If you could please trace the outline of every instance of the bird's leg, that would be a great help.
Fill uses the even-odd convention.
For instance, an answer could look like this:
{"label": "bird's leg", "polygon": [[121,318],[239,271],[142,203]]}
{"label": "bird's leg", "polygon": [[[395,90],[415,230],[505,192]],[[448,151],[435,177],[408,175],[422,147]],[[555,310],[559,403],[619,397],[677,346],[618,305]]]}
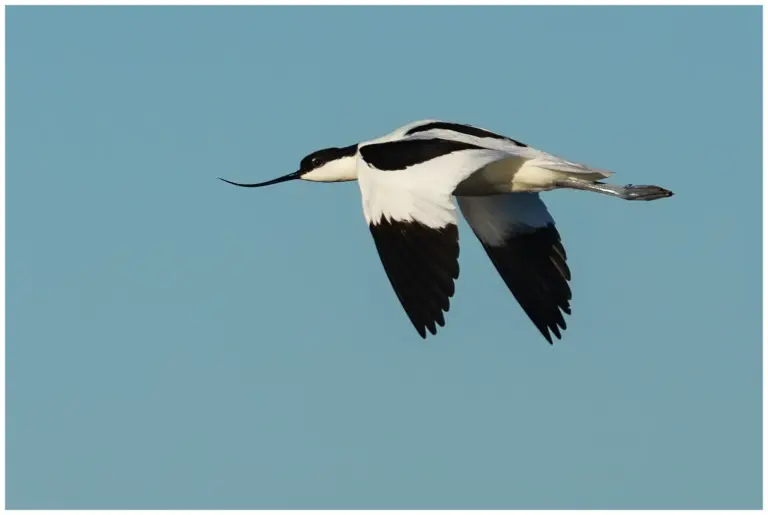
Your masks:
{"label": "bird's leg", "polygon": [[565,178],[557,181],[555,184],[557,188],[565,188],[596,192],[616,197],[627,200],[642,200],[649,201],[673,196],[673,192],[654,185],[627,185],[623,186],[608,184],[597,181],[588,181],[571,178]]}

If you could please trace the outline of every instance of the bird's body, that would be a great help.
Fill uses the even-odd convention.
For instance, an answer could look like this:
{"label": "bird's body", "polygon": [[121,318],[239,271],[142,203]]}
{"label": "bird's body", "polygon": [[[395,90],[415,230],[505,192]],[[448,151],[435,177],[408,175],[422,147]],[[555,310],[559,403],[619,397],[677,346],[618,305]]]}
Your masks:
{"label": "bird's body", "polygon": [[656,186],[617,186],[598,182],[613,173],[572,162],[535,149],[518,141],[475,126],[434,120],[424,120],[410,123],[376,139],[341,148],[335,147],[314,152],[303,159],[299,172],[264,183],[238,186],[256,187],[292,179],[326,182],[358,180],[362,196],[363,212],[389,280],[403,308],[420,335],[436,334],[437,326],[443,326],[459,272],[458,216],[453,199],[507,286],[534,324],[551,344],[553,334],[559,339],[566,326],[563,313],[570,314],[571,291],[568,282],[571,277],[564,248],[554,222],[539,194],[559,187],[598,192],[629,200],[652,200],[671,196],[672,192]]}

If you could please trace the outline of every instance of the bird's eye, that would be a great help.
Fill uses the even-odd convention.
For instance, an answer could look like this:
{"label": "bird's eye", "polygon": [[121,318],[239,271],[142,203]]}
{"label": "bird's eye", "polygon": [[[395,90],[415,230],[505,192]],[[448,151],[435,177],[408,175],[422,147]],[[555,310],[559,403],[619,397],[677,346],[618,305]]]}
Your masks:
{"label": "bird's eye", "polygon": [[312,165],[315,167],[321,166],[322,162],[321,158],[317,157],[314,157],[312,160]]}

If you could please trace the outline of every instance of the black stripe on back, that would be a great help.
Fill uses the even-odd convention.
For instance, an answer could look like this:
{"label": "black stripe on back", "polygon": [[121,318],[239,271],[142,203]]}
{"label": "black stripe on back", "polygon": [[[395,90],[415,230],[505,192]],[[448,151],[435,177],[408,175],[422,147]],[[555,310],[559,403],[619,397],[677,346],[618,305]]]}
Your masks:
{"label": "black stripe on back", "polygon": [[553,344],[550,331],[560,340],[562,330],[566,330],[566,324],[561,311],[570,315],[571,291],[568,282],[571,278],[570,270],[566,262],[567,257],[558,232],[553,224],[527,233],[519,233],[512,235],[500,246],[483,245],[488,255],[504,281],[525,312],[549,343]]}
{"label": "black stripe on back", "polygon": [[360,148],[360,153],[365,161],[379,170],[402,170],[408,167],[422,163],[438,157],[462,150],[475,149],[483,149],[483,147],[468,143],[435,138],[433,139],[424,139],[402,140],[366,145]]}
{"label": "black stripe on back", "polygon": [[370,230],[382,263],[392,287],[408,317],[422,338],[426,338],[427,329],[434,335],[437,331],[437,326],[444,326],[445,322],[443,313],[448,311],[450,306],[449,299],[453,296],[455,289],[454,281],[459,277],[459,257],[458,229],[454,223],[439,229],[434,229],[417,222],[390,221],[383,217],[379,223],[370,225]]}
{"label": "black stripe on back", "polygon": [[448,122],[431,122],[423,125],[411,128],[405,135],[410,135],[435,129],[440,129],[452,131],[475,137],[484,138],[490,138],[510,141],[521,147],[529,146],[511,138],[501,135],[479,128],[468,125]]}

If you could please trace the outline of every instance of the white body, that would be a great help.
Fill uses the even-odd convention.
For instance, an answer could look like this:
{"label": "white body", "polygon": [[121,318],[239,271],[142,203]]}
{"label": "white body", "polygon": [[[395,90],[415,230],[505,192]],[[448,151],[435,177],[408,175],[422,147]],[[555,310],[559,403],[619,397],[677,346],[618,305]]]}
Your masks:
{"label": "white body", "polygon": [[[571,162],[529,147],[522,147],[501,139],[481,138],[447,130],[435,129],[404,136],[411,129],[437,120],[423,120],[406,125],[382,137],[359,144],[360,146],[406,139],[440,138],[474,144],[485,148],[451,153],[403,170],[383,171],[372,168],[357,152],[355,173],[362,192],[364,213],[368,223],[375,223],[383,216],[398,220],[416,219],[432,228],[456,221],[455,209],[451,200],[452,195],[463,197],[481,197],[506,193],[539,192],[554,189],[556,181],[565,177],[576,177],[590,181],[607,178],[613,173]],[[541,222],[549,216],[542,202],[524,201],[524,203],[508,210],[518,218]],[[501,203],[515,202],[519,197],[513,195],[485,203],[496,207]],[[466,199],[460,204],[471,209],[472,200]],[[474,200],[476,206],[483,202],[479,198]],[[534,213],[527,212],[525,208],[534,209]]]}
{"label": "white body", "polygon": [[[445,282],[447,275],[458,278],[458,257],[457,213],[453,201],[455,195],[462,213],[504,281],[534,325],[551,344],[553,335],[559,339],[566,326],[563,314],[570,314],[570,274],[564,249],[552,218],[538,192],[554,189],[565,179],[586,185],[607,177],[612,173],[571,162],[501,137],[482,137],[469,135],[458,130],[428,129],[405,135],[411,128],[438,121],[429,120],[411,123],[375,140],[359,144],[356,156],[356,173],[361,192],[364,216],[370,227],[385,269],[403,307],[422,337],[445,323],[442,312],[448,310],[448,300],[453,294],[453,286]],[[365,145],[430,138],[465,143],[480,147],[454,151],[396,170],[381,170],[364,159]],[[422,235],[425,225],[435,236]],[[424,241],[415,241],[413,234],[421,234]]]}

